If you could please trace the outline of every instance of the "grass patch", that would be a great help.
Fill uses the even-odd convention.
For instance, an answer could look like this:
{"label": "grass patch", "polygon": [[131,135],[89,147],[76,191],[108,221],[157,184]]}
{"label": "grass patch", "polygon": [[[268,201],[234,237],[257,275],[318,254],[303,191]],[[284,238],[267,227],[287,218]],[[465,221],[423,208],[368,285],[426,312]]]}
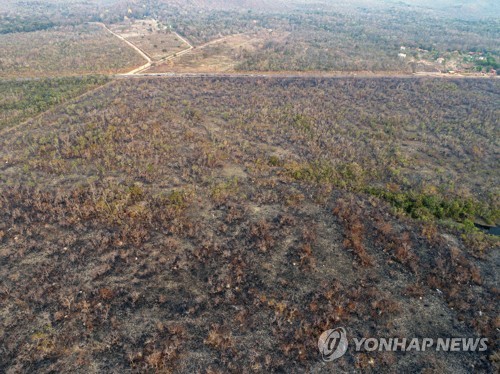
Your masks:
{"label": "grass patch", "polygon": [[462,223],[467,227],[473,227],[473,222],[477,217],[481,217],[488,223],[493,224],[499,219],[500,215],[499,210],[491,207],[484,203],[479,202],[472,198],[449,197],[412,191],[404,192],[393,192],[375,187],[366,187],[364,192],[387,201],[397,209],[407,214],[413,218],[425,221],[430,221],[434,219],[450,219]]}

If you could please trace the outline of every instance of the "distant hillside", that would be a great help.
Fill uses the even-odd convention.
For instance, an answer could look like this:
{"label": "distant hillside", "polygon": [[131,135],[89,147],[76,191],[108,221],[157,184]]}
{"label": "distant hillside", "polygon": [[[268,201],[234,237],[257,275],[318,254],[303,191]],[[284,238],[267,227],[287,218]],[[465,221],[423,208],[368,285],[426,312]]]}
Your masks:
{"label": "distant hillside", "polygon": [[442,15],[457,18],[469,19],[472,18],[492,18],[500,16],[500,6],[498,1],[494,0],[406,0],[400,1],[390,0],[389,3],[400,4],[405,4],[422,9],[437,11]]}

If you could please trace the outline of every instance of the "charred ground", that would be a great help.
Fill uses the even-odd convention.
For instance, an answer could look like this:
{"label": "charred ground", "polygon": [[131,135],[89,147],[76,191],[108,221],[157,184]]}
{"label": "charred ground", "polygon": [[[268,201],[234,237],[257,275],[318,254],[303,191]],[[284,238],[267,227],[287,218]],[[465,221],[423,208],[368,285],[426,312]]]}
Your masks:
{"label": "charred ground", "polygon": [[[6,126],[0,141],[0,349],[0,371],[55,371],[120,372],[137,370],[192,372],[293,372],[361,369],[376,372],[489,372],[498,368],[498,241],[473,228],[473,221],[498,222],[498,153],[499,83],[493,80],[369,79],[263,79],[226,78],[154,79],[116,80],[18,127]],[[349,352],[333,366],[321,362],[317,352],[317,338],[326,329],[344,325],[351,336],[428,337],[458,336],[490,338],[488,352],[463,354],[427,352],[422,354]]]}

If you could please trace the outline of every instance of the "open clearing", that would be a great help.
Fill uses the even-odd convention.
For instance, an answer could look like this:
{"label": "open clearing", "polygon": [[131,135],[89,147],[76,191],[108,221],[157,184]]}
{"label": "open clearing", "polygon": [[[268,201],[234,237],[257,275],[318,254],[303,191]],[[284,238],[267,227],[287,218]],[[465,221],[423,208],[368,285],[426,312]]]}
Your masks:
{"label": "open clearing", "polygon": [[144,72],[147,73],[184,72],[235,72],[237,65],[241,62],[245,55],[250,54],[263,46],[268,41],[283,37],[286,35],[278,36],[266,30],[263,30],[258,32],[233,35],[217,39],[197,47],[190,52],[161,64],[157,64]]}
{"label": "open clearing", "polygon": [[156,20],[147,20],[128,21],[118,24],[113,24],[109,26],[112,31],[123,37],[135,45],[143,51],[154,61],[159,60],[166,57],[189,48],[190,46],[174,32],[169,27],[160,25]]}

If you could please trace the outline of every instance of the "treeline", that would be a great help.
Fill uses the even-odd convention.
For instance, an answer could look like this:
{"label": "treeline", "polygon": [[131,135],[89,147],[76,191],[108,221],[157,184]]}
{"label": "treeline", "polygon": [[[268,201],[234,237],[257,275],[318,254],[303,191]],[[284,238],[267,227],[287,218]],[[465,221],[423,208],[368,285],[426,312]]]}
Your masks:
{"label": "treeline", "polygon": [[[80,25],[87,22],[97,22],[114,23],[123,20],[124,16],[128,15],[128,8],[127,4],[118,1],[108,6],[101,6],[95,3],[89,2],[72,3],[66,4],[63,2],[46,1],[44,2],[18,2],[6,10],[0,8],[0,34],[16,33],[21,32],[30,32],[46,30],[59,26],[73,26]],[[137,11],[137,17],[142,17],[145,13]],[[143,8],[136,8],[139,10]]]}
{"label": "treeline", "polygon": [[0,16],[0,34],[4,34],[22,32],[30,32],[49,29],[55,27],[57,24],[50,20],[44,17],[40,18],[25,17],[13,16]]}
{"label": "treeline", "polygon": [[[266,14],[258,12],[237,11],[231,10],[196,11],[186,12],[174,7],[168,6],[162,3],[157,9],[154,16],[164,24],[172,26],[174,30],[187,37],[195,44],[202,44],[221,37],[240,33],[260,30],[263,28],[273,27],[274,14]],[[135,18],[140,19],[140,17],[134,14]],[[140,11],[138,14],[143,15]]]}

